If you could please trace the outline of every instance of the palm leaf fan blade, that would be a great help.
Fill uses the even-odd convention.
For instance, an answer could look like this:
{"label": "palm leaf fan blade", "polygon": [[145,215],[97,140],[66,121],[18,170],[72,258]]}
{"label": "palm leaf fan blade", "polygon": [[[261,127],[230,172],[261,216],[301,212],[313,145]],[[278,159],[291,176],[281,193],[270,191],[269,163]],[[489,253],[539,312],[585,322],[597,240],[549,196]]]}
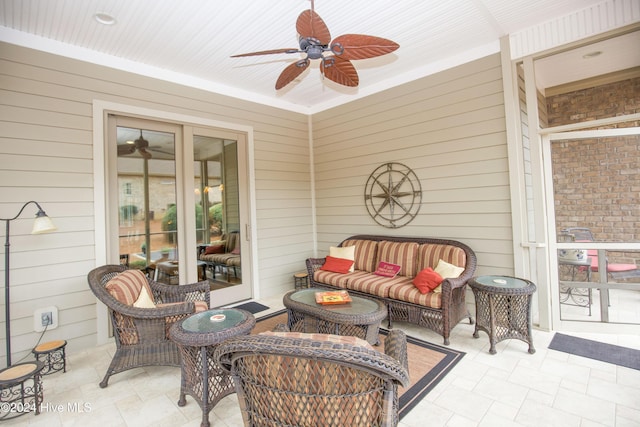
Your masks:
{"label": "palm leaf fan blade", "polygon": [[296,30],[301,38],[306,38],[310,37],[318,40],[323,45],[327,45],[330,43],[331,39],[330,31],[320,16],[312,10],[304,10],[299,16],[296,22]]}
{"label": "palm leaf fan blade", "polygon": [[350,61],[331,56],[325,58],[322,63],[321,68],[323,75],[334,82],[345,86],[354,87],[358,86],[359,82],[359,77],[355,68]]}
{"label": "palm leaf fan blade", "polygon": [[384,38],[373,36],[358,34],[346,34],[338,37],[331,43],[331,49],[333,53],[343,60],[355,60],[371,58],[384,55],[393,52],[399,48],[398,44],[390,40]]}
{"label": "palm leaf fan blade", "polygon": [[304,60],[293,63],[286,67],[280,75],[277,81],[275,87],[277,91],[290,83],[307,69],[310,63],[310,60]]}
{"label": "palm leaf fan blade", "polygon": [[297,53],[299,49],[295,48],[282,48],[284,49],[279,49],[260,51],[241,54],[232,55],[231,58],[244,57],[262,55],[274,54],[285,53]]}

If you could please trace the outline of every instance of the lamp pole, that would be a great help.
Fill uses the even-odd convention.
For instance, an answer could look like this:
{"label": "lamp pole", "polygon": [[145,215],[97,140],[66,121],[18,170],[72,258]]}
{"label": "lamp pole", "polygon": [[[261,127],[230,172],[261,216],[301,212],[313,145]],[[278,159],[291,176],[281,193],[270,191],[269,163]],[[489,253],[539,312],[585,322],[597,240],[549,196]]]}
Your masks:
{"label": "lamp pole", "polygon": [[12,218],[0,218],[2,220],[6,222],[5,243],[5,272],[4,276],[5,288],[5,317],[6,339],[6,349],[7,367],[11,366],[11,346],[10,323],[10,234],[10,222],[18,218],[29,204],[35,204],[38,210],[31,234],[39,234],[53,231],[57,228],[53,224],[40,205],[34,201],[29,201],[24,204],[18,213]]}

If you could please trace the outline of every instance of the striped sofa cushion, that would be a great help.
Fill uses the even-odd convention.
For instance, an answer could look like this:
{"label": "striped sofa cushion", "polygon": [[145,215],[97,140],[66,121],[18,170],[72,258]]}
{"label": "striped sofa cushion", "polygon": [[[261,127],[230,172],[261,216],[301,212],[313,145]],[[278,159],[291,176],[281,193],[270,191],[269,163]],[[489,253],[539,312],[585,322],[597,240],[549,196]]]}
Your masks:
{"label": "striped sofa cushion", "polygon": [[375,264],[376,268],[381,261],[399,265],[402,267],[397,275],[412,278],[416,275],[416,264],[418,247],[418,243],[412,242],[403,242],[381,241],[378,245],[378,253],[377,260]]}
{"label": "striped sofa cushion", "polygon": [[442,293],[428,292],[430,293],[423,294],[410,282],[406,283],[396,284],[389,288],[389,293],[388,297],[392,299],[412,303],[427,307],[438,309],[442,308]]}
{"label": "striped sofa cushion", "polygon": [[354,266],[355,270],[360,270],[368,272],[374,272],[377,266],[376,260],[377,258],[377,250],[378,242],[371,240],[355,240],[346,240],[341,245],[342,247],[355,246],[355,261]]}
{"label": "striped sofa cushion", "polygon": [[354,278],[361,276],[368,275],[369,273],[362,271],[356,271],[352,273],[338,273],[322,270],[316,270],[314,273],[314,281],[326,284],[340,288],[345,289],[347,288],[347,283]]}
{"label": "striped sofa cushion", "polygon": [[380,297],[385,298],[389,297],[389,290],[395,285],[407,283],[411,284],[412,279],[399,275],[393,278],[381,276],[370,273],[366,273],[358,277],[353,277],[348,280],[347,285],[347,289],[353,290]]}
{"label": "striped sofa cushion", "polygon": [[435,269],[440,259],[456,266],[461,267],[466,267],[466,254],[463,249],[452,245],[423,244],[418,248],[417,265],[417,272],[429,267]]}

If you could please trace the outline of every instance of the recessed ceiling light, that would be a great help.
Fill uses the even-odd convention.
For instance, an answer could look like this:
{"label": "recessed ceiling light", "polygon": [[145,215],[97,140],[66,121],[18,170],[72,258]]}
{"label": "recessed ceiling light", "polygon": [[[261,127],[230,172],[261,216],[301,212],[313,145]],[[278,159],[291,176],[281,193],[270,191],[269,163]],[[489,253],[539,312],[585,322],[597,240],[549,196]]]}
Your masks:
{"label": "recessed ceiling light", "polygon": [[107,13],[101,12],[99,12],[94,15],[94,19],[98,22],[105,25],[113,25],[116,23],[116,19],[114,17]]}
{"label": "recessed ceiling light", "polygon": [[596,57],[601,55],[602,53],[602,51],[595,51],[587,53],[582,56],[584,59],[588,59]]}

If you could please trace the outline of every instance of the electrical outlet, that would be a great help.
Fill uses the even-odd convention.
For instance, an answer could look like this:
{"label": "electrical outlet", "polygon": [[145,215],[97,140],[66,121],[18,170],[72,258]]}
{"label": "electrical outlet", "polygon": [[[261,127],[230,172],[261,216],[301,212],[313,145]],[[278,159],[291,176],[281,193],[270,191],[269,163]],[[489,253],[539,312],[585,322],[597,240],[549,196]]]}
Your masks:
{"label": "electrical outlet", "polygon": [[52,312],[45,312],[41,314],[41,320],[43,328],[45,326],[51,325],[53,322]]}
{"label": "electrical outlet", "polygon": [[33,320],[33,330],[36,332],[42,332],[46,330],[49,331],[57,328],[59,320],[58,317],[58,310],[56,306],[49,306],[45,307],[39,308],[34,311]]}

